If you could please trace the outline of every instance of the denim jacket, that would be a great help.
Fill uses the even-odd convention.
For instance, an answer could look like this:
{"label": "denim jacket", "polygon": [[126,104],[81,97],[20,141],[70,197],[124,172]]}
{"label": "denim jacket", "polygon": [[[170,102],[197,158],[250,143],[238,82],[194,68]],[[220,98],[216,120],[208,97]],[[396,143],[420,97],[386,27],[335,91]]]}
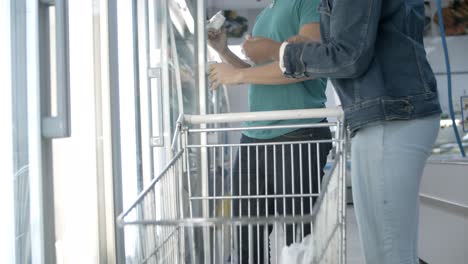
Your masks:
{"label": "denim jacket", "polygon": [[318,10],[321,14],[321,25],[322,43],[288,44],[285,49],[283,59],[286,76],[297,78],[306,76],[319,77],[329,77],[333,83],[341,100],[348,128],[354,133],[360,128],[378,121],[397,120],[408,120],[441,113],[435,77],[427,60],[423,42],[424,14],[423,0],[321,0]]}

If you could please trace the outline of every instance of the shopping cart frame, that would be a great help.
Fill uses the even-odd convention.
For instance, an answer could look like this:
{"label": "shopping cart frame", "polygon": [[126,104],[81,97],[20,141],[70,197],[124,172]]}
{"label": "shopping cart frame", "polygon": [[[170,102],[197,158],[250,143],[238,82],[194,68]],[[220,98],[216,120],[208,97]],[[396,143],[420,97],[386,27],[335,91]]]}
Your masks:
{"label": "shopping cart frame", "polygon": [[[159,244],[153,240],[154,251],[141,262],[146,263],[153,257],[174,234],[180,232],[177,244],[180,250],[172,261],[179,263],[185,263],[184,252],[186,248],[184,231],[197,227],[236,226],[260,224],[289,224],[301,222],[315,222],[324,203],[326,195],[320,195],[312,210],[312,215],[298,216],[231,218],[210,216],[208,200],[204,201],[203,217],[195,217],[188,215],[184,210],[191,197],[184,197],[183,181],[183,175],[187,170],[189,159],[187,151],[189,133],[200,133],[200,139],[199,146],[202,150],[207,143],[206,133],[240,130],[246,130],[241,127],[234,128],[224,127],[217,127],[216,124],[251,121],[257,121],[320,118],[336,118],[336,121],[327,123],[327,127],[331,124],[336,127],[335,143],[335,160],[331,169],[325,176],[321,184],[324,194],[329,186],[332,179],[337,178],[337,186],[339,198],[338,221],[340,250],[336,263],[346,263],[346,188],[345,184],[346,144],[346,138],[343,123],[343,113],[341,108],[327,108],[325,109],[295,110],[205,115],[181,115],[178,119],[172,147],[175,153],[173,158],[162,171],[137,198],[132,205],[119,216],[117,220],[121,227],[133,225],[139,226],[168,228],[171,230]],[[161,216],[156,219],[143,218],[141,214],[135,219],[127,219],[150,194],[154,195],[154,188],[167,174],[171,169],[178,170],[169,187],[178,193],[171,202],[180,206],[165,216]],[[208,153],[201,151],[201,175],[209,175]],[[324,125],[323,124],[303,125],[268,126],[249,128],[250,129],[301,128]],[[204,247],[205,263],[211,262],[211,246]],[[208,199],[210,194],[205,180],[202,190],[201,199]],[[316,260],[319,264],[324,256],[318,256]],[[208,231],[204,228],[204,236],[210,236]],[[201,126],[198,128],[190,128],[197,125]],[[160,263],[156,259],[153,263]],[[338,171],[338,175],[333,174]],[[206,127],[210,125],[215,127]]]}

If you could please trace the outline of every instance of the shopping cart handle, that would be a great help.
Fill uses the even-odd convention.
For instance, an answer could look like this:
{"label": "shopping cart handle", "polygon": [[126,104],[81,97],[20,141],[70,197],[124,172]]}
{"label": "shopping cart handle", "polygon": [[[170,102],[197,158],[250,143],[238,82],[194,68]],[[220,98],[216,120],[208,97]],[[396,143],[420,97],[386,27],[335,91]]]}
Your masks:
{"label": "shopping cart handle", "polygon": [[259,121],[280,120],[290,120],[314,118],[327,118],[334,117],[342,120],[343,115],[344,115],[341,107],[335,107],[331,108],[312,109],[290,110],[273,111],[253,112],[226,113],[222,114],[198,115],[183,115],[183,122],[187,124],[209,124],[233,122]]}

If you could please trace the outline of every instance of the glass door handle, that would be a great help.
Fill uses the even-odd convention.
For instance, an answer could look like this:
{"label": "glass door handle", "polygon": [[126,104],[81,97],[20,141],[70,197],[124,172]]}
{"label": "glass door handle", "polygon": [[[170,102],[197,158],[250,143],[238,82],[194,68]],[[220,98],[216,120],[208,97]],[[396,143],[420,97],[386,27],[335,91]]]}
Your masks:
{"label": "glass door handle", "polygon": [[[50,52],[55,52],[56,65],[56,89],[57,109],[56,114],[43,117],[42,124],[42,135],[47,138],[65,138],[71,136],[70,95],[69,44],[69,40],[68,5],[68,0],[40,0],[41,7],[49,10],[50,5],[55,7],[55,36],[51,36],[49,35],[51,30],[47,30],[47,34],[42,34],[41,37],[45,38],[50,37],[50,39],[55,38],[55,51],[51,50],[49,41],[43,41],[46,45],[45,49]],[[49,14],[49,17],[45,17],[47,25],[51,15],[46,10],[45,14]],[[50,81],[48,83],[49,87],[44,88],[51,90]],[[50,63],[46,64],[41,62],[41,66],[46,65],[50,65]],[[50,75],[51,68],[49,68],[48,70]],[[43,31],[46,27],[42,27]],[[51,94],[50,92],[45,94]]]}
{"label": "glass door handle", "polygon": [[165,146],[165,141],[164,137],[166,130],[170,128],[165,126],[165,120],[169,115],[163,108],[171,102],[166,96],[164,91],[169,84],[167,77],[167,40],[168,42],[165,20],[165,16],[167,13],[167,3],[170,1],[152,0],[148,0],[147,3],[148,6],[147,17],[145,21],[147,30],[147,51],[146,58],[148,67],[147,74],[149,81],[148,93],[149,97],[149,109],[150,146],[154,148],[161,148]]}
{"label": "glass door handle", "polygon": [[[161,67],[156,67],[148,69],[149,85],[149,90],[150,94],[149,99],[149,108],[150,114],[149,123],[151,134],[150,143],[152,147],[164,147],[163,128],[163,124],[161,116],[162,108],[162,102],[163,104],[161,89],[162,91],[162,76]],[[154,126],[153,122],[155,122],[154,118],[158,124]],[[155,80],[155,86],[151,79]],[[157,99],[157,102],[153,101]]]}

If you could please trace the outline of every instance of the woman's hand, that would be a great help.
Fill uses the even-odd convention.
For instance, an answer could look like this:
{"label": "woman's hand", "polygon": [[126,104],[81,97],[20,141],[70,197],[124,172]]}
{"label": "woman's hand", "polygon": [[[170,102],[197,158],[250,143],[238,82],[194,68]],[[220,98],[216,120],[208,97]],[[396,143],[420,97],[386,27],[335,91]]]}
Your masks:
{"label": "woman's hand", "polygon": [[318,42],[317,40],[300,35],[295,35],[287,40],[286,42],[291,43],[305,43],[314,42]]}
{"label": "woman's hand", "polygon": [[227,50],[227,37],[224,29],[217,30],[213,29],[208,29],[208,34],[207,32],[208,38],[208,44],[219,53],[221,54]]}
{"label": "woman's hand", "polygon": [[271,39],[262,37],[247,37],[243,44],[242,43],[242,48],[244,53],[250,60],[256,64],[262,64],[273,61],[275,56],[279,49],[282,44]]}
{"label": "woman's hand", "polygon": [[221,85],[233,85],[241,83],[241,69],[236,68],[228,64],[224,63],[216,63],[218,64],[213,64],[209,66],[209,77],[211,84],[210,88],[215,91]]}

